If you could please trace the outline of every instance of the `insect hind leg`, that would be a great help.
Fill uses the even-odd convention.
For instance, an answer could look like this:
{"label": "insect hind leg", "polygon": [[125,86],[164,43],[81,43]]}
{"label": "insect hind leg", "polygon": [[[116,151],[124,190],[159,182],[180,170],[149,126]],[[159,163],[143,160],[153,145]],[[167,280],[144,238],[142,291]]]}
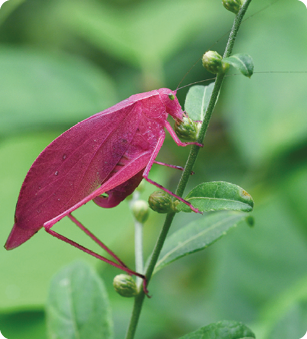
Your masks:
{"label": "insect hind leg", "polygon": [[94,252],[79,244],[60,234],[52,230],[51,231],[51,227],[45,227],[46,232],[60,240],[61,240],[81,250],[86,253],[111,265],[118,268],[127,273],[130,275],[134,275],[143,279],[143,289],[145,294],[149,297],[147,287],[147,280],[145,275],[144,277],[144,275],[131,270],[127,267],[112,261]]}
{"label": "insect hind leg", "polygon": [[93,240],[108,253],[121,265],[124,267],[128,267],[117,257],[117,255],[113,252],[102,242],[92,233],[84,226],[83,226],[81,222],[80,222],[70,213],[66,216],[68,216],[70,220],[74,223],[82,230]]}

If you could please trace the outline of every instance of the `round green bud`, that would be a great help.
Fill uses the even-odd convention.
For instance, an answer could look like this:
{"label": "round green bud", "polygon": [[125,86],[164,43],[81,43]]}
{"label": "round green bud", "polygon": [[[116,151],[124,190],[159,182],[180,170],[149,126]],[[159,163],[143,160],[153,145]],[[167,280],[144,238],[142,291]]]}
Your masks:
{"label": "round green bud", "polygon": [[242,6],[242,0],[222,0],[223,6],[229,11],[233,12],[233,13],[237,14]]}
{"label": "round green bud", "polygon": [[224,73],[228,70],[229,66],[230,65],[224,62],[223,63],[223,59],[221,55],[215,51],[208,51],[203,55],[202,59],[202,63],[205,68],[210,72],[214,74],[223,73]]}
{"label": "round green bud", "polygon": [[171,196],[167,193],[163,191],[155,191],[150,195],[148,200],[149,206],[151,209],[158,213],[167,213],[173,211],[173,202]]}
{"label": "round green bud", "polygon": [[148,219],[149,213],[149,207],[147,202],[143,200],[138,200],[132,204],[132,211],[135,218],[138,222],[143,223]]}
{"label": "round green bud", "polygon": [[113,284],[114,288],[117,293],[124,297],[135,297],[138,292],[137,286],[134,280],[131,276],[125,274],[121,274],[114,277]]}
{"label": "round green bud", "polygon": [[178,137],[184,140],[192,142],[197,140],[197,139],[201,125],[201,123],[199,122],[195,122],[189,118],[184,116],[182,120],[183,121],[177,120],[176,121],[174,129]]}

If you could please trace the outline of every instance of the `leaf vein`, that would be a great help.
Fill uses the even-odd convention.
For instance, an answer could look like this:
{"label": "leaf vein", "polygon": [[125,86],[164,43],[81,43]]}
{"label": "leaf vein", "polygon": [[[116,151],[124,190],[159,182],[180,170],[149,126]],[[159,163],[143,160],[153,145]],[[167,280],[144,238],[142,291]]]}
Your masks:
{"label": "leaf vein", "polygon": [[179,244],[170,251],[163,257],[157,262],[156,267],[158,267],[160,263],[161,262],[165,261],[166,257],[167,258],[173,253],[188,243],[192,241],[198,237],[206,233],[212,229],[213,228],[217,227],[222,223],[230,221],[231,219],[235,219],[237,217],[235,214],[234,216],[230,216],[230,217],[221,221],[215,223],[208,228],[198,233],[194,236]]}

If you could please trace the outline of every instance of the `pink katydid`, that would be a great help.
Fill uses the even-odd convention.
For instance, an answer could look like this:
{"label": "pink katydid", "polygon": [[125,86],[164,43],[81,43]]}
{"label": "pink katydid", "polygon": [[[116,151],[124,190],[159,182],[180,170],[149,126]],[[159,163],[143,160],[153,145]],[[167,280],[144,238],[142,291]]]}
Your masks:
{"label": "pink katydid", "polygon": [[[146,293],[146,276],[131,270],[110,250],[78,221],[70,214],[75,210],[91,200],[101,207],[109,208],[117,205],[135,190],[142,178],[169,193],[190,206],[194,212],[200,212],[192,205],[160,185],[148,178],[150,169],[155,161],[157,155],[165,139],[164,126],[168,131],[178,146],[184,146],[192,144],[201,145],[195,142],[182,143],[178,138],[167,120],[168,113],[176,120],[181,120],[184,114],[176,97],[176,92],[162,87],[161,89],[134,95],[115,105],[80,122],[62,134],[43,150],[31,167],[22,185],[15,212],[15,223],[5,245],[6,250],[14,249],[29,239],[39,230],[43,227],[50,234],[80,249],[129,273],[143,278]],[[113,262],[53,231],[51,227],[66,215],[79,227],[112,256],[117,262]],[[107,197],[102,195],[106,193]]]}

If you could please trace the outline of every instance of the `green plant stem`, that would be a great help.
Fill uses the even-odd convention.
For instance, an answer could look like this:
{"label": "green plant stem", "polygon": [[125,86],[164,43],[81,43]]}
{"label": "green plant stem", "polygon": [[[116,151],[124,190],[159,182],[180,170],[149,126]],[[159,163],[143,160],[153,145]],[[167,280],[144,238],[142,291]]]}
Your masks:
{"label": "green plant stem", "polygon": [[[143,224],[136,220],[134,221],[135,225],[135,270],[139,273],[143,274],[144,269],[143,258]],[[136,277],[136,282],[138,286],[141,286],[142,280],[140,277]]]}
{"label": "green plant stem", "polygon": [[[134,221],[135,231],[135,270],[140,273],[143,274],[144,269],[143,252],[143,224],[139,222],[133,217]],[[133,205],[139,198],[140,194],[137,190],[133,192],[132,198],[129,202],[129,207],[132,212]],[[139,287],[142,283],[142,279],[140,277],[136,277],[136,282]]]}
{"label": "green plant stem", "polygon": [[[149,283],[154,269],[167,235],[175,215],[173,211],[172,213],[167,214],[165,221],[159,236],[153,251],[146,272],[147,283]],[[202,144],[216,103],[218,95],[220,91],[225,74],[217,74],[213,91],[204,118],[197,142]],[[197,157],[199,150],[198,146],[192,145],[187,162],[176,190],[177,196],[182,196]],[[224,57],[227,57],[231,55],[235,40],[241,23],[245,13],[251,1],[252,0],[246,0],[235,18],[224,53]],[[126,339],[133,339],[134,337],[145,296],[144,291],[142,289],[135,298],[133,310],[130,321],[129,327],[126,335]]]}
{"label": "green plant stem", "polygon": [[[151,256],[151,259],[146,271],[147,283],[149,283],[151,277],[156,263],[163,245],[168,232],[175,214],[176,213],[169,213],[166,217],[165,221],[158,239]],[[133,310],[131,315],[129,327],[126,335],[126,339],[133,339],[135,334],[136,329],[138,322],[145,296],[145,292],[141,289],[137,296],[135,297]]]}

